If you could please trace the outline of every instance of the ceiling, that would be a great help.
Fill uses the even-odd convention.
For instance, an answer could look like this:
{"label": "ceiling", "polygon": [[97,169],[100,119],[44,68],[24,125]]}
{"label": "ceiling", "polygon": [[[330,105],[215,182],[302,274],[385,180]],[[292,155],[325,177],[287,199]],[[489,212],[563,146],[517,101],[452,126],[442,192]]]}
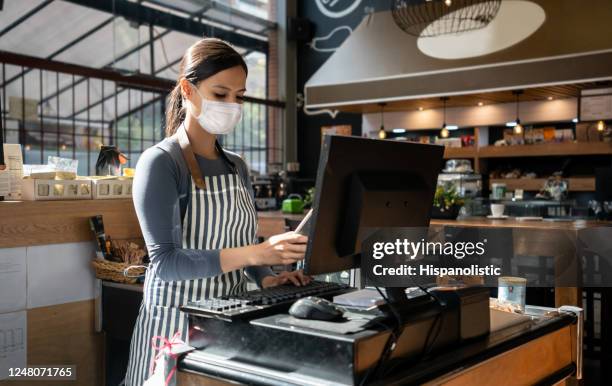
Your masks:
{"label": "ceiling", "polygon": [[[529,4],[545,11],[545,20],[531,35],[508,47],[497,45],[501,38],[516,33],[516,15],[512,18],[497,18],[475,36],[469,33],[459,34],[463,45],[491,45],[492,52],[480,55],[449,59],[431,56],[418,49],[419,38],[406,33],[395,24],[390,11],[377,12],[362,22],[305,84],[305,105],[312,111],[319,109],[366,112],[379,109],[376,103],[387,102],[390,110],[417,109],[421,103],[426,108],[441,106],[439,97],[470,94],[475,96],[452,97],[448,106],[476,105],[481,99],[486,103],[502,103],[516,100],[511,90],[528,89],[523,100],[542,100],[551,95],[556,98],[575,97],[579,88],[572,86],[558,86],[612,80],[612,42],[608,27],[612,12],[612,2],[608,0],[590,0],[588,8],[581,0],[504,0],[502,6]],[[444,40],[446,50],[451,51],[456,47],[442,37],[435,37]],[[522,12],[521,23],[529,15]]]}
{"label": "ceiling", "polygon": [[[269,31],[277,28],[276,23],[270,20],[268,0],[235,0],[231,2],[216,0],[149,0],[136,2],[125,0],[16,0],[5,2],[0,12],[0,86],[3,103],[2,114],[6,114],[12,98],[24,98],[39,100],[45,114],[94,121],[108,121],[160,98],[157,92],[130,92],[127,87],[93,77],[89,79],[64,73],[34,69],[6,63],[7,53],[98,69],[115,70],[125,74],[148,75],[157,78],[175,80],[178,73],[179,63],[186,49],[204,35],[220,37],[234,44],[237,51],[245,57],[250,73],[254,73],[259,67],[258,63],[265,55]],[[253,83],[246,86],[250,91],[262,89]],[[255,82],[259,78],[251,76],[248,81]]]}
{"label": "ceiling", "polygon": [[[612,86],[612,81],[602,81],[600,82],[594,82],[522,89],[523,93],[520,96],[520,101],[544,101],[552,99],[574,98],[580,96],[580,90]],[[455,107],[463,107],[478,106],[480,102],[485,105],[516,102],[516,95],[511,91],[497,91],[494,92],[452,96],[446,102],[446,106],[450,108]],[[407,111],[423,109],[443,108],[444,103],[439,97],[433,98],[394,101],[385,103],[384,109],[386,112],[395,111]],[[340,111],[358,113],[366,113],[379,112],[381,108],[380,104],[376,103],[367,103],[342,106],[338,107]]]}

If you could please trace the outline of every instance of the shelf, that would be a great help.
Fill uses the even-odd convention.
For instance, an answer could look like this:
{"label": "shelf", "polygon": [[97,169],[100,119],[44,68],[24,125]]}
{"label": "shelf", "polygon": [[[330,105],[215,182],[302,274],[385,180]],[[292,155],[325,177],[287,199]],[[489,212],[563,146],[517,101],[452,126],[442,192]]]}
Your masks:
{"label": "shelf", "polygon": [[477,154],[476,148],[472,146],[468,147],[445,147],[444,157],[445,159],[456,158],[475,158]]}
{"label": "shelf", "polygon": [[478,149],[478,158],[484,158],[521,157],[563,156],[570,155],[612,155],[612,143],[598,142],[574,142],[570,143],[549,143],[529,145],[497,146],[486,146]]}
{"label": "shelf", "polygon": [[[510,178],[506,179],[491,179],[489,182],[489,189],[493,183],[505,183],[508,191],[511,191],[517,189],[522,189],[525,191],[539,191],[544,185],[547,179],[545,178],[523,178],[513,179]],[[566,179],[569,181],[568,187],[569,191],[578,192],[578,191],[587,192],[595,191],[595,177],[571,177]]]}

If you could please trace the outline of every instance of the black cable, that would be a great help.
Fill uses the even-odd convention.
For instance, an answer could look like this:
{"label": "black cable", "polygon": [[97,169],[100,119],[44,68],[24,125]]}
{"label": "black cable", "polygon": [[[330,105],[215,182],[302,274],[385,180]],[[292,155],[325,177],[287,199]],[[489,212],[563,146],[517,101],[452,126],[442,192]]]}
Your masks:
{"label": "black cable", "polygon": [[387,361],[394,349],[403,328],[400,315],[388,299],[385,293],[383,293],[379,287],[375,287],[376,289],[385,301],[396,321],[396,325],[388,330],[390,330],[390,334],[386,342],[380,357],[375,365],[369,368],[359,384],[361,386],[365,385],[370,376],[379,372],[384,363]]}
{"label": "black cable", "polygon": [[[431,350],[441,331],[443,323],[444,316],[444,312],[446,308],[445,302],[440,299],[436,294],[421,286],[419,286],[420,289],[428,294],[437,301],[438,304],[441,308],[440,313],[436,317],[429,330],[425,342],[424,349],[421,355],[423,357],[429,354]],[[438,327],[436,333],[433,339],[429,345],[428,342],[431,336],[433,329],[436,324]]]}
{"label": "black cable", "polygon": [[[399,361],[394,364],[388,364],[390,356],[395,348],[404,326],[403,327],[401,316],[389,300],[386,295],[379,287],[375,287],[378,292],[382,296],[390,310],[396,322],[395,326],[391,328],[382,323],[379,323],[390,330],[390,335],[386,342],[381,355],[375,366],[372,366],[366,373],[359,384],[361,386],[365,385],[368,379],[374,374],[378,374],[383,377],[390,373],[400,363],[404,361]],[[441,308],[434,320],[429,328],[420,357],[423,358],[429,355],[442,330],[444,318],[444,312],[446,308],[446,303],[434,293],[422,286],[418,285],[419,289],[433,298]],[[387,362],[387,369],[383,369]],[[379,374],[382,370],[383,374]]]}

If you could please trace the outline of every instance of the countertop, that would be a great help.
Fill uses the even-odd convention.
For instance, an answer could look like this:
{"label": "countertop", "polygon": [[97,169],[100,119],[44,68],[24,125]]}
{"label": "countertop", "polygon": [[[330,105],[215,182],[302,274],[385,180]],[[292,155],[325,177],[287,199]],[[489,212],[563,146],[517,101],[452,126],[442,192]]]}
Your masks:
{"label": "countertop", "polygon": [[[577,230],[598,227],[608,227],[612,226],[612,222],[607,221],[585,220],[562,221],[540,220],[521,220],[511,217],[504,219],[491,219],[484,217],[472,217],[454,220],[452,219],[431,219],[430,225],[437,226],[453,226],[476,227],[511,228],[543,229],[564,230]],[[294,220],[301,220],[306,214],[286,214],[279,211],[259,211],[257,216],[261,219],[281,219],[288,218]]]}
{"label": "countertop", "polygon": [[541,229],[564,230],[577,230],[598,227],[607,227],[612,226],[612,222],[589,220],[561,221],[541,220],[521,220],[511,217],[504,219],[490,219],[483,217],[473,217],[455,220],[431,219],[430,225],[462,226],[467,227],[484,227],[507,228],[522,228]]}

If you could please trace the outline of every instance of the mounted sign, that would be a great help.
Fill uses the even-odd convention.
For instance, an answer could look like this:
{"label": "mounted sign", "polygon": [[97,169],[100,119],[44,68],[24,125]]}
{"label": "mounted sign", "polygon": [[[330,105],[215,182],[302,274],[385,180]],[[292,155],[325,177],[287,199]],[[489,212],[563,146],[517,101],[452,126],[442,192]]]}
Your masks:
{"label": "mounted sign", "polygon": [[612,119],[612,88],[602,88],[598,89],[582,90],[580,101],[580,121],[592,121]]}

